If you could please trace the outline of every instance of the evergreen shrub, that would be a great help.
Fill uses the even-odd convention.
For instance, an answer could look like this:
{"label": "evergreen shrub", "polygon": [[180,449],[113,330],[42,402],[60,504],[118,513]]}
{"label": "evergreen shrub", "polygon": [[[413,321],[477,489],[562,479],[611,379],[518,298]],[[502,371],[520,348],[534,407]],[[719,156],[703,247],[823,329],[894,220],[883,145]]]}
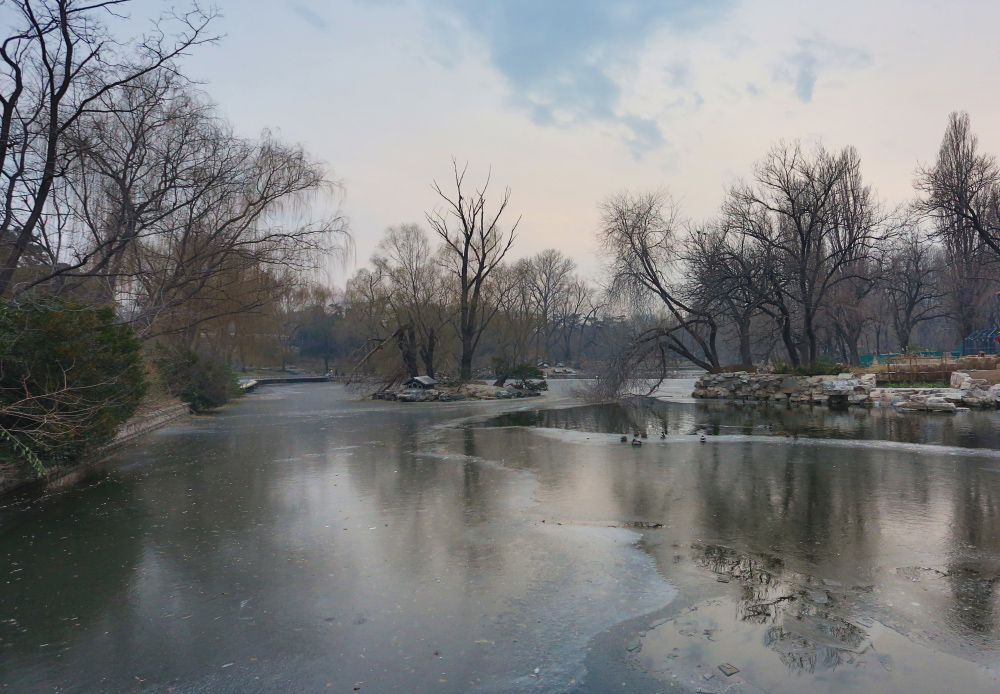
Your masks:
{"label": "evergreen shrub", "polygon": [[154,349],[153,361],[163,390],[181,399],[197,412],[220,407],[240,393],[237,374],[226,362],[216,357],[183,347],[171,347],[159,345]]}
{"label": "evergreen shrub", "polygon": [[0,462],[8,467],[32,469],[40,475],[49,465],[78,463],[88,454],[112,440],[119,426],[133,415],[147,388],[140,343],[130,326],[118,323],[111,308],[86,306],[72,300],[45,299],[22,302],[0,302]]}

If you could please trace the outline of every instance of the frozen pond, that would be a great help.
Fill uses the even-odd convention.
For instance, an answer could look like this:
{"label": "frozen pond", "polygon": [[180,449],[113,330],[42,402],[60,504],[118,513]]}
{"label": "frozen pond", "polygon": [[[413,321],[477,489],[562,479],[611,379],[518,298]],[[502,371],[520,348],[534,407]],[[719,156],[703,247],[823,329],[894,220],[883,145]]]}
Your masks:
{"label": "frozen pond", "polygon": [[[667,692],[994,692],[1000,690],[998,664],[1000,556],[1000,453],[994,452],[998,413],[911,416],[749,409],[642,401],[626,406],[571,407],[556,394],[543,403],[405,404],[352,401],[340,386],[306,384],[265,389],[220,412],[158,432],[118,455],[105,472],[71,489],[6,501],[0,522],[0,687],[13,692]],[[618,442],[620,434],[636,427],[650,434],[641,448]],[[704,427],[714,432],[703,445],[692,434]],[[721,663],[740,670],[727,677]]]}

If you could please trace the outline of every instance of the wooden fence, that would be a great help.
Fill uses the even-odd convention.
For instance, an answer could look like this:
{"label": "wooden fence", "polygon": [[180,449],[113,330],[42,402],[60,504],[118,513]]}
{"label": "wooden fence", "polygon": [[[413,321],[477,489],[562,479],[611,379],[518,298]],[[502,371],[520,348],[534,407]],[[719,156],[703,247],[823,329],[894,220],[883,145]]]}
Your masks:
{"label": "wooden fence", "polygon": [[958,363],[943,355],[936,357],[900,356],[887,357],[886,370],[875,373],[878,385],[900,385],[918,382],[949,382],[952,373],[958,369]]}

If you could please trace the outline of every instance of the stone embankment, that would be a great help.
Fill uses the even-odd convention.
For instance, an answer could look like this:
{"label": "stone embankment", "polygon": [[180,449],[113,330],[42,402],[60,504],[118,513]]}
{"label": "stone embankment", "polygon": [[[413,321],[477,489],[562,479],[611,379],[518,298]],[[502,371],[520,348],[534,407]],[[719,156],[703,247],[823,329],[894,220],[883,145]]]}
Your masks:
{"label": "stone embankment", "polygon": [[891,406],[903,411],[938,411],[953,412],[963,408],[996,408],[1000,402],[1000,385],[990,386],[985,379],[975,379],[965,372],[954,372],[949,388],[878,388],[875,373],[856,374],[852,373],[807,377],[776,374],[755,374],[743,372],[707,374],[697,380],[692,397],[702,399],[718,399],[752,403],[790,403],[838,406]]}
{"label": "stone embankment", "polygon": [[40,477],[22,469],[0,467],[0,496],[25,488],[44,484],[51,488],[76,483],[90,472],[93,463],[100,460],[122,445],[132,442],[144,435],[191,414],[190,408],[185,403],[174,403],[133,417],[122,425],[112,442],[95,452],[89,461],[77,465],[65,466],[57,465],[49,466]]}
{"label": "stone embankment", "polygon": [[406,402],[451,402],[467,400],[491,400],[527,397],[536,397],[542,394],[536,390],[525,388],[517,388],[510,384],[500,387],[486,385],[474,383],[466,383],[456,388],[445,388],[423,389],[409,388],[399,391],[383,391],[372,394],[372,399]]}
{"label": "stone embankment", "polygon": [[108,452],[133,441],[142,436],[190,414],[191,410],[187,404],[181,403],[175,403],[131,418],[121,426],[114,439],[104,450]]}
{"label": "stone embankment", "polygon": [[850,405],[867,405],[871,403],[871,393],[876,387],[875,374],[842,374],[835,376],[817,376],[805,377],[776,374],[753,374],[745,372],[706,374],[695,383],[694,398],[720,399],[753,402],[787,402],[809,404],[829,404],[832,397],[835,404]]}

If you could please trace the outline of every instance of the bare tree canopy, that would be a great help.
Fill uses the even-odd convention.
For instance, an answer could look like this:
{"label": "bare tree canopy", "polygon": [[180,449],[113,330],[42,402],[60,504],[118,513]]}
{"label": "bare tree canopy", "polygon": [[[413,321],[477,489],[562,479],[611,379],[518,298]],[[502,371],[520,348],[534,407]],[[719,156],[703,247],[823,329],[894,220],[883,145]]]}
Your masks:
{"label": "bare tree canopy", "polygon": [[922,323],[944,317],[947,313],[944,302],[947,297],[946,282],[944,275],[943,255],[919,229],[913,227],[890,246],[882,264],[885,273],[882,285],[887,299],[887,305],[899,348],[905,352],[916,328]]}
{"label": "bare tree canopy", "polygon": [[372,263],[383,286],[385,306],[391,311],[396,327],[404,329],[396,337],[401,356],[409,376],[419,376],[418,357],[423,364],[424,374],[434,377],[436,373],[436,350],[442,339],[442,330],[452,316],[447,303],[445,281],[424,230],[416,224],[404,224],[388,228],[372,259]]}
{"label": "bare tree canopy", "polygon": [[41,241],[39,231],[51,192],[63,173],[60,163],[61,145],[69,130],[85,115],[103,108],[102,99],[110,92],[161,69],[173,70],[173,61],[194,46],[215,39],[206,32],[215,14],[193,5],[189,11],[162,16],[151,34],[123,41],[111,35],[102,21],[103,16],[121,10],[127,1],[82,2],[78,0],[12,0],[0,6],[0,25],[6,26],[6,36],[0,39],[0,238],[0,296],[7,294],[22,256]]}
{"label": "bare tree canopy", "polygon": [[728,222],[769,249],[783,276],[782,291],[794,304],[800,317],[797,328],[802,332],[798,356],[790,348],[789,357],[794,364],[815,362],[819,354],[819,321],[830,295],[840,283],[866,280],[864,268],[885,235],[887,218],[871,187],[863,182],[858,153],[850,146],[835,154],[818,145],[811,155],[803,151],[800,143],[779,143],[755,166],[753,183],[738,183],[729,192],[722,211]]}
{"label": "bare tree canopy", "polygon": [[520,217],[506,231],[499,222],[508,206],[511,192],[509,188],[504,190],[494,210],[488,211],[489,176],[482,187],[470,190],[465,183],[467,166],[461,168],[453,158],[454,192],[447,194],[436,181],[431,186],[442,202],[442,207],[427,214],[428,224],[444,245],[444,263],[457,281],[459,308],[459,334],[461,342],[460,379],[471,379],[474,354],[484,331],[496,312],[483,301],[489,280],[504,259],[515,239]]}
{"label": "bare tree canopy", "polygon": [[720,365],[718,347],[718,324],[713,307],[691,293],[671,276],[680,270],[687,234],[681,223],[677,206],[665,191],[653,191],[635,194],[626,191],[612,195],[601,206],[601,223],[598,235],[607,263],[606,269],[609,279],[608,294],[620,304],[635,309],[642,307],[651,313],[663,313],[665,318],[641,337],[653,350],[669,349],[703,368],[716,370]]}
{"label": "bare tree canopy", "polygon": [[538,318],[534,332],[536,359],[547,362],[555,333],[564,317],[560,312],[567,294],[570,290],[576,265],[571,259],[554,249],[547,249],[533,257],[518,261],[523,270],[523,278],[526,283],[530,310]]}
{"label": "bare tree canopy", "polygon": [[299,147],[284,144],[265,131],[259,140],[238,137],[207,98],[168,70],[154,71],[109,91],[65,133],[59,156],[62,171],[37,230],[33,262],[25,265],[11,291],[16,294],[38,289],[52,294],[69,293],[86,296],[98,303],[114,302],[145,339],[165,334],[185,335],[190,344],[196,327],[226,316],[256,311],[285,292],[301,275],[351,247],[346,220],[338,213],[314,219],[308,211],[338,190],[323,167]]}
{"label": "bare tree canopy", "polygon": [[994,156],[979,152],[978,137],[972,132],[970,119],[967,113],[953,112],[950,117],[936,163],[919,171],[916,186],[923,195],[918,207],[934,219],[938,235],[945,238],[975,236],[996,255],[1000,257],[1000,169]]}

